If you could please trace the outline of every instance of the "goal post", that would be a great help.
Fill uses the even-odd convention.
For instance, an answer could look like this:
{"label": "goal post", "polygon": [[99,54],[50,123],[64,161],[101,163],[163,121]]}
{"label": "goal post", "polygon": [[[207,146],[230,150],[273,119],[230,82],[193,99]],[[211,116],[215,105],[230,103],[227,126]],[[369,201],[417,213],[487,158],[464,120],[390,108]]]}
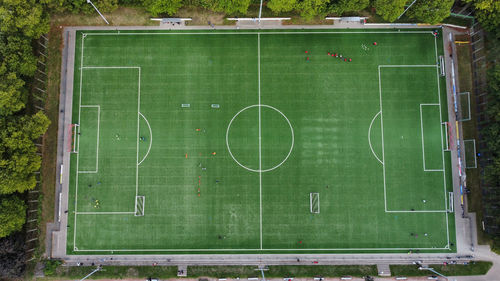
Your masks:
{"label": "goal post", "polygon": [[70,137],[68,139],[68,152],[74,153],[78,153],[77,144],[77,140],[79,128],[79,124],[70,124],[69,127],[69,135]]}
{"label": "goal post", "polygon": [[145,200],[145,196],[136,196],[135,199],[135,216],[144,216],[144,210]]}
{"label": "goal post", "polygon": [[319,214],[320,212],[320,202],[319,193],[310,193],[310,212],[314,214]]}

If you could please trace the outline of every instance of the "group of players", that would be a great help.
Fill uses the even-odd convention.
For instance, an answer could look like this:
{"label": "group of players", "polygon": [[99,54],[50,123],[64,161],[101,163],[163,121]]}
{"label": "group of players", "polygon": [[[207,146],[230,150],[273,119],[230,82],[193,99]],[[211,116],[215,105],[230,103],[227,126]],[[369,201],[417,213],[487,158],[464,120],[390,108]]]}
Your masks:
{"label": "group of players", "polygon": [[[338,58],[342,61],[343,60],[345,62],[352,62],[352,58],[345,57],[341,54],[336,53],[332,52],[327,52],[327,55],[330,56]],[[307,55],[306,60],[306,62],[310,62],[310,59]],[[310,53],[306,49],[305,53],[306,55]],[[373,45],[376,46],[377,44],[377,42],[373,42]]]}

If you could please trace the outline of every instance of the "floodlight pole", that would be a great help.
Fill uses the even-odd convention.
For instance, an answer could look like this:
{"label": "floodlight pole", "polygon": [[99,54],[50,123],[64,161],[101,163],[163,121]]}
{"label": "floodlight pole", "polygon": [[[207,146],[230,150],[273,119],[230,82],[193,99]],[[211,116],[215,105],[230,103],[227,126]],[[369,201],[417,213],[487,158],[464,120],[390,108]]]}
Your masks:
{"label": "floodlight pole", "polygon": [[259,21],[258,19],[259,23],[260,25],[261,20],[262,8],[263,4],[263,0],[261,0],[260,2],[259,17]]}
{"label": "floodlight pole", "polygon": [[83,278],[79,280],[82,281],[86,279],[92,275],[93,274],[101,270],[102,268],[103,267],[99,266],[97,268]]}
{"label": "floodlight pole", "polygon": [[411,6],[418,0],[414,0],[403,12],[396,20],[398,20]]}
{"label": "floodlight pole", "polygon": [[446,279],[447,280],[449,280],[448,277],[436,271],[432,268],[428,267],[424,267],[422,266],[417,269],[422,270],[427,270],[432,272]]}
{"label": "floodlight pole", "polygon": [[91,1],[92,0],[87,0],[87,3],[91,4],[93,7],[98,13],[105,22],[109,25],[109,23],[106,19],[97,8]]}

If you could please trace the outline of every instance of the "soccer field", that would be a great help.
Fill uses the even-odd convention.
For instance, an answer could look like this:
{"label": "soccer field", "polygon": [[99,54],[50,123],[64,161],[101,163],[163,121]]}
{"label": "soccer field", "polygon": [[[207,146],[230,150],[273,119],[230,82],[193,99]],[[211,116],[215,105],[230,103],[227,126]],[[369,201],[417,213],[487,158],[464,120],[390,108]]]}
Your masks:
{"label": "soccer field", "polygon": [[71,155],[67,254],[124,253],[259,253],[432,252],[456,252],[448,129],[448,115],[445,77],[440,75],[439,56],[443,55],[442,36],[435,37],[431,30],[345,30],[119,31],[78,31],[76,40],[71,137],[66,146]]}

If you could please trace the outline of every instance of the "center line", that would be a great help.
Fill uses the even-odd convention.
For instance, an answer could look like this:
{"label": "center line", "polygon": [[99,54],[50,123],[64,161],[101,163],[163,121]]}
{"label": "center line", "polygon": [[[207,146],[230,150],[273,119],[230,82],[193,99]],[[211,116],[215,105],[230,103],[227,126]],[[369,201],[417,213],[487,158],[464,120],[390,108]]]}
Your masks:
{"label": "center line", "polygon": [[260,217],[260,248],[262,251],[263,247],[262,242],[263,242],[262,231],[262,170],[261,143],[261,99],[260,78],[260,33],[258,33],[258,88],[258,100],[259,130],[259,185]]}

